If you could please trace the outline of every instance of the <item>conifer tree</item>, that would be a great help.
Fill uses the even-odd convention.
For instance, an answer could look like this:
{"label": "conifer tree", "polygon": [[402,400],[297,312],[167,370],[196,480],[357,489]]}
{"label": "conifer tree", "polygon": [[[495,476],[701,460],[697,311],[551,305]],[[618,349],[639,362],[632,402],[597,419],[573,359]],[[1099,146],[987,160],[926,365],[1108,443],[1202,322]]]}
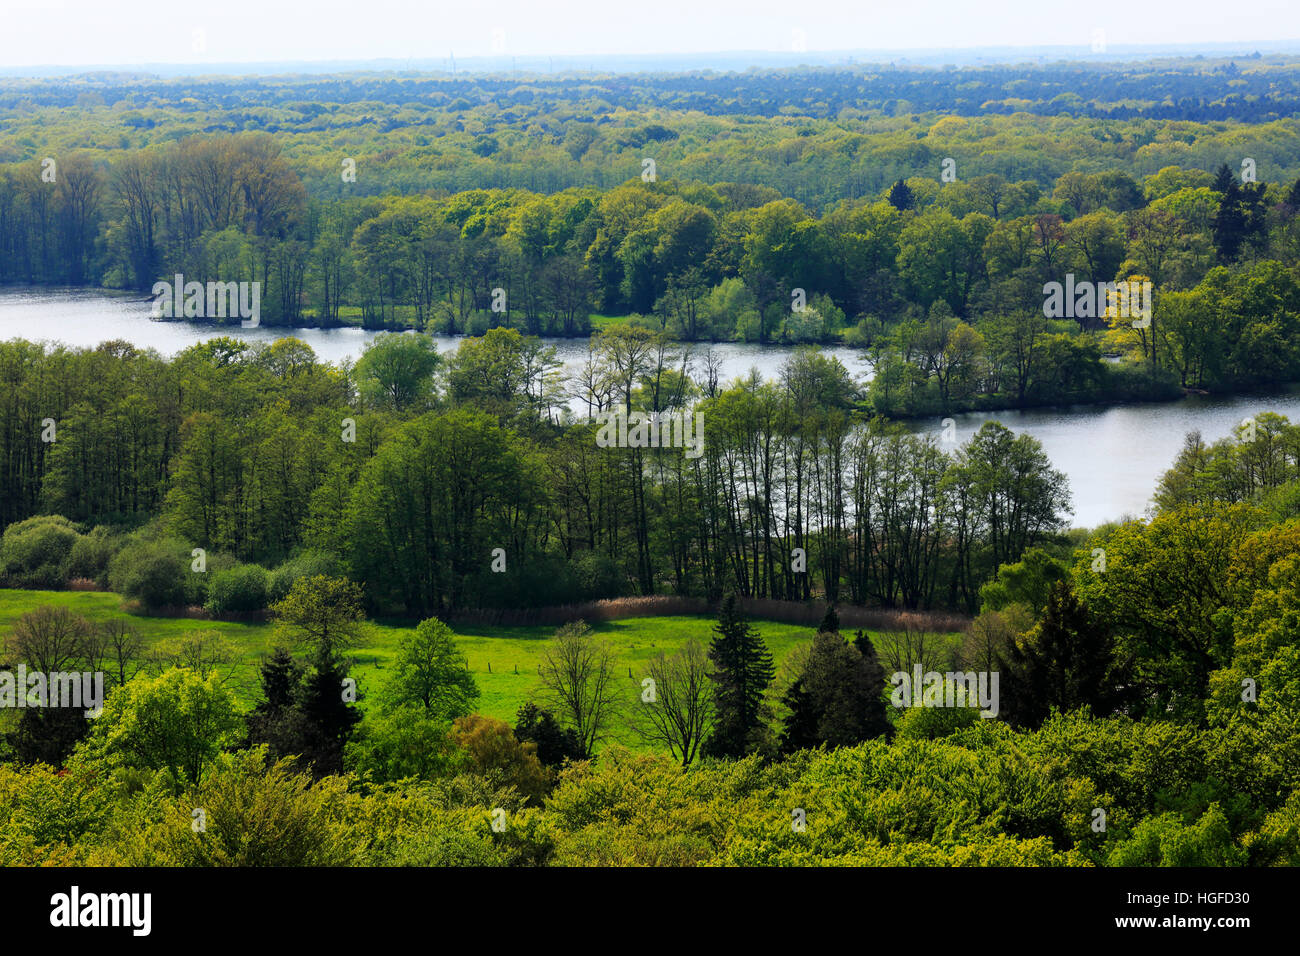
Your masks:
{"label": "conifer tree", "polygon": [[1114,640],[1109,630],[1093,618],[1067,581],[1054,583],[1043,618],[1021,642],[1013,643],[998,663],[1002,674],[1002,713],[1011,724],[1036,729],[1055,708],[1065,712],[1087,706],[1095,717],[1112,715],[1124,702],[1129,689],[1125,669],[1116,661]]}
{"label": "conifer tree", "polygon": [[775,674],[772,657],[757,631],[746,621],[733,593],[724,600],[708,654],[714,668],[710,676],[714,683],[715,727],[703,751],[708,757],[739,757],[764,748],[767,727],[764,695]]}
{"label": "conifer tree", "polygon": [[905,211],[913,207],[914,201],[914,196],[910,188],[903,179],[899,179],[891,188],[888,195],[888,202],[900,211]]}
{"label": "conifer tree", "polygon": [[816,636],[803,672],[790,689],[784,701],[790,710],[782,740],[782,752],[823,745],[828,747],[849,746],[889,733],[891,726],[886,715],[884,699],[884,673],[869,640],[859,631],[856,643],[848,643],[837,632],[821,630]]}

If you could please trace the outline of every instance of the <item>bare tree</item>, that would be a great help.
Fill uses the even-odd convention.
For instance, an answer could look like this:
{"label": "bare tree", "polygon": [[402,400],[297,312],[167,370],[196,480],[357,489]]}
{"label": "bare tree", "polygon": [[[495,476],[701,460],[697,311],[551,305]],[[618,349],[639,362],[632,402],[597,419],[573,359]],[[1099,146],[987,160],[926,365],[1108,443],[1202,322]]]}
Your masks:
{"label": "bare tree", "polygon": [[986,611],[974,619],[969,630],[964,636],[958,652],[958,662],[964,668],[991,672],[999,669],[999,660],[1005,658],[1019,637],[1027,633],[1034,625],[1033,615],[1022,605],[1013,604],[1003,611]]}
{"label": "bare tree", "polygon": [[910,672],[918,663],[925,672],[935,670],[942,666],[946,651],[944,638],[926,628],[922,620],[915,615],[901,614],[896,629],[881,632],[875,643],[882,664],[887,672]]}
{"label": "bare tree", "polygon": [[648,675],[651,685],[643,681],[640,706],[635,709],[632,725],[644,741],[666,744],[673,756],[681,760],[683,767],[689,766],[698,754],[699,748],[712,729],[714,713],[712,687],[708,677],[709,663],[707,652],[698,641],[691,638],[680,652],[668,658],[662,653],[651,661]]}
{"label": "bare tree", "polygon": [[711,348],[707,348],[703,354],[701,374],[695,381],[703,396],[707,398],[716,397],[720,392],[722,387],[723,361],[722,355]]}
{"label": "bare tree", "polygon": [[238,670],[238,656],[235,647],[217,631],[189,631],[177,638],[171,638],[161,641],[152,648],[149,658],[152,668],[159,672],[174,668],[188,668],[204,680],[212,673],[218,674],[218,683],[226,683]]}
{"label": "bare tree", "polygon": [[15,624],[4,645],[5,656],[11,663],[24,663],[33,670],[49,674],[71,669],[71,665],[83,662],[87,656],[88,642],[94,629],[88,620],[64,607],[41,606],[22,616]]}
{"label": "bare tree", "polygon": [[140,658],[143,643],[138,633],[133,630],[127,621],[110,620],[99,625],[91,639],[92,651],[90,655],[92,662],[92,670],[108,670],[107,679],[117,686],[124,685],[142,669],[144,663]]}
{"label": "bare tree", "polygon": [[577,735],[585,754],[591,755],[596,744],[603,736],[617,706],[617,698],[614,687],[614,655],[607,642],[592,634],[585,621],[575,621],[558,628],[553,643],[544,652],[539,670],[544,695],[556,711],[567,718]]}
{"label": "bare tree", "polygon": [[600,360],[594,344],[589,343],[587,356],[584,362],[570,376],[570,389],[567,395],[582,402],[587,408],[587,420],[594,420],[596,414],[612,408],[614,401],[613,393],[614,384],[606,368]]}

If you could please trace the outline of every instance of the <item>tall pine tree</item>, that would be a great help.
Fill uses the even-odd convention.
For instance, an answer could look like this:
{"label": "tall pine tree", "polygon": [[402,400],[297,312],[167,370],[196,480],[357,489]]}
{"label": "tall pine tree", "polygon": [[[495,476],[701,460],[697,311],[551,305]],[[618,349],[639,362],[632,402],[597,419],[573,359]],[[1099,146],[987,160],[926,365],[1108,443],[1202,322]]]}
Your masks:
{"label": "tall pine tree", "polygon": [[765,693],[776,673],[771,655],[756,629],[748,624],[733,594],[724,599],[709,652],[714,669],[710,675],[714,683],[715,723],[713,732],[703,748],[705,755],[719,757],[740,757],[752,752],[765,750],[768,731]]}

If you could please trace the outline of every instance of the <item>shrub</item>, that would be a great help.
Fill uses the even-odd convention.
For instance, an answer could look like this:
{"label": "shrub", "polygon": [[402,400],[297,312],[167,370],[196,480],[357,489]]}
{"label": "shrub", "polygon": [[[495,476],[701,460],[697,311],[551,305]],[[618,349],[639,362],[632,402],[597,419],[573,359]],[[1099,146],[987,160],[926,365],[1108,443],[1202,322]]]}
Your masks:
{"label": "shrub", "polygon": [[[316,782],[284,760],[267,768],[264,748],[220,755],[201,785],[164,807],[159,821],[147,828],[118,826],[114,828],[110,861],[128,865],[201,866],[338,866],[354,862],[360,846],[350,828],[350,804],[345,779],[332,777]],[[202,809],[202,830],[195,828],[195,809]]]}
{"label": "shrub", "polygon": [[112,559],[123,546],[124,540],[122,536],[115,534],[106,526],[97,526],[87,534],[79,537],[73,545],[68,560],[68,579],[88,579],[102,585],[107,583],[108,568]]}
{"label": "shrub", "polygon": [[210,580],[206,604],[207,609],[215,614],[250,612],[264,609],[268,603],[269,573],[257,564],[241,564],[223,571],[214,572]]}
{"label": "shrub", "polygon": [[124,546],[110,562],[108,576],[110,587],[125,596],[139,601],[148,608],[155,608],[184,605],[188,602],[194,589],[202,586],[188,578],[201,576],[191,571],[189,547],[182,542],[172,539],[136,540]]}
{"label": "shrub", "polygon": [[523,795],[540,803],[550,788],[552,780],[550,774],[538,760],[536,743],[521,743],[515,737],[509,725],[497,719],[475,714],[458,718],[453,723],[452,735],[457,744],[469,753],[476,771],[485,774],[497,774],[502,782],[513,786]]}
{"label": "shrub", "polygon": [[80,535],[69,520],[61,516],[36,516],[8,526],[0,540],[0,572],[10,587],[31,588],[60,588],[66,584],[68,576],[68,559]]}
{"label": "shrub", "polygon": [[357,739],[348,743],[345,748],[345,766],[370,783],[381,783],[412,778],[430,780],[452,775],[468,761],[468,755],[451,740],[449,723],[428,717],[422,708],[406,705],[386,714],[375,714],[365,720]]}
{"label": "shrub", "polygon": [[298,580],[323,575],[329,577],[339,577],[343,575],[343,570],[340,560],[334,555],[319,551],[307,550],[285,561],[269,574],[267,593],[267,604],[274,603],[285,598]]}

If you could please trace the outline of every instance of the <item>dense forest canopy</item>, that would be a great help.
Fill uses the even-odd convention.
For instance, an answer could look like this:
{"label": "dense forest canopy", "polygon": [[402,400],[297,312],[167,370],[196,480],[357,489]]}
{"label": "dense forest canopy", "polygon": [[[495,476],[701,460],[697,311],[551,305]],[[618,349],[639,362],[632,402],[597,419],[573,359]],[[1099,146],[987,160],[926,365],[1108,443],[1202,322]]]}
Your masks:
{"label": "dense forest canopy", "polygon": [[[266,325],[358,323],[382,331],[355,362],[324,363],[296,337],[258,345],[219,333],[170,357],[117,340],[88,349],[17,339],[0,343],[0,664],[43,673],[85,667],[109,686],[102,708],[5,708],[0,717],[0,863],[324,865],[763,864],[1265,865],[1300,862],[1296,745],[1300,723],[1300,424],[1262,413],[1217,443],[1191,433],[1143,519],[1072,530],[1069,486],[1034,439],[991,421],[967,435],[934,413],[999,405],[1160,397],[1300,381],[1300,62],[1259,55],[1245,59],[927,69],[880,67],[641,75],[159,77],[104,73],[61,80],[0,79],[0,283],[95,286],[150,293],[158,279],[261,284]],[[527,644],[524,672],[473,668],[449,622],[502,614],[566,620],[556,631],[502,627],[483,639],[497,656]],[[726,339],[797,344],[774,377],[722,381],[716,356],[695,342]],[[944,670],[979,690],[981,708],[889,695],[898,677]],[[823,618],[777,657],[745,605]],[[1117,281],[1152,293],[1136,319],[1095,291]],[[589,337],[585,361],[566,375],[546,334]],[[568,619],[599,606],[678,608],[670,618]],[[870,380],[818,347],[831,341],[861,347]],[[1053,283],[1093,290],[1053,315],[1043,299]],[[500,720],[503,680],[537,698]],[[914,433],[889,418],[931,414],[942,427]],[[839,615],[888,624],[850,636]],[[257,653],[257,680],[230,680]],[[464,336],[440,353],[430,331]]]}
{"label": "dense forest canopy", "polygon": [[[1173,164],[1208,169],[1252,155],[1274,181],[1300,174],[1295,141],[1300,95],[1300,65],[1291,57],[1244,61],[1180,60],[1158,63],[928,69],[882,68],[755,70],[746,73],[612,76],[478,76],[378,75],[182,78],[99,74],[56,80],[0,78],[0,162],[17,162],[84,148],[100,157],[204,133],[266,132],[275,135],[314,197],[514,187],[549,193],[576,186],[613,187],[640,173],[642,156],[653,155],[667,178],[766,185],[820,213],[842,199],[874,195],[901,177],[934,175],[942,158],[955,157],[966,181],[988,173],[1047,186],[1068,171],[1095,172],[1118,168],[1137,178]],[[364,171],[346,190],[337,173],[344,156],[356,158]],[[944,117],[965,118],[967,123],[940,123]]]}

